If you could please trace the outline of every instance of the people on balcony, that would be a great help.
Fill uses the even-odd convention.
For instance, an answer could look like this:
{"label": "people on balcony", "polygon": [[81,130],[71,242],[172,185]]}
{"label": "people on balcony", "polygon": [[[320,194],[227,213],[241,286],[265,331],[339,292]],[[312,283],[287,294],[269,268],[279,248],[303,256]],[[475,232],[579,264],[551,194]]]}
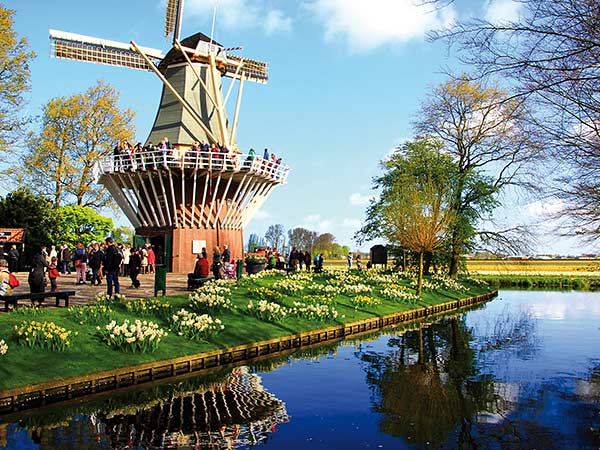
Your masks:
{"label": "people on balcony", "polygon": [[134,147],[126,140],[118,142],[113,149],[112,157],[114,171],[156,170],[160,166],[166,168],[173,167],[217,170],[238,171],[242,168],[267,177],[276,178],[282,159],[265,148],[263,158],[257,157],[254,149],[250,149],[246,158],[242,161],[239,149],[229,149],[216,143],[210,145],[204,140],[194,141],[191,147],[183,146],[173,147],[165,135],[157,147],[150,140],[144,147],[139,141]]}

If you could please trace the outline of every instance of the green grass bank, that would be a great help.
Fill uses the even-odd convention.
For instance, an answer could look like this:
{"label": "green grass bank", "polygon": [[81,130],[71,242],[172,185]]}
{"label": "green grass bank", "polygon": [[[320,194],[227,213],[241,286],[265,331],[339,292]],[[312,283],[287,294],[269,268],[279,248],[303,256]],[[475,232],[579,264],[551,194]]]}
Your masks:
{"label": "green grass bank", "polygon": [[[464,279],[459,282],[436,277],[426,281],[423,298],[414,299],[413,280],[402,274],[386,272],[368,271],[361,272],[327,271],[322,275],[306,274],[287,276],[280,273],[269,273],[256,278],[245,278],[239,282],[223,284],[230,292],[224,296],[234,308],[211,311],[211,317],[220,319],[224,327],[222,331],[200,340],[178,335],[173,325],[172,315],[182,308],[199,313],[205,312],[198,309],[198,301],[193,308],[188,294],[165,297],[146,304],[163,305],[160,309],[144,308],[144,300],[132,300],[101,302],[108,312],[100,316],[90,314],[95,305],[69,308],[20,308],[12,312],[0,315],[0,340],[4,340],[8,346],[6,354],[0,356],[0,391],[146,363],[197,354],[291,335],[304,332],[457,300],[489,292],[491,288],[474,279]],[[99,334],[97,327],[103,327],[112,320],[121,323],[126,319],[152,321],[168,333],[153,352],[129,352],[109,346]],[[14,329],[31,320],[39,322],[51,322],[72,332],[69,346],[63,351],[28,346]],[[257,318],[248,307],[249,300],[256,306],[261,299],[288,309],[289,314],[268,320]],[[337,313],[335,318],[321,317],[317,314],[300,316],[290,312],[304,305],[326,305]]]}

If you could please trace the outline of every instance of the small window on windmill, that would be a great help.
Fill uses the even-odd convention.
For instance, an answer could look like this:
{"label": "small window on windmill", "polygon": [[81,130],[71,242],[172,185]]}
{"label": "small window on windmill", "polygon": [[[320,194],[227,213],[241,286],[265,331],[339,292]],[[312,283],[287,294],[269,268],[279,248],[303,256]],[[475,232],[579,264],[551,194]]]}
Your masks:
{"label": "small window on windmill", "polygon": [[370,261],[372,265],[385,265],[387,268],[388,254],[386,246],[382,245],[376,245],[370,248]]}

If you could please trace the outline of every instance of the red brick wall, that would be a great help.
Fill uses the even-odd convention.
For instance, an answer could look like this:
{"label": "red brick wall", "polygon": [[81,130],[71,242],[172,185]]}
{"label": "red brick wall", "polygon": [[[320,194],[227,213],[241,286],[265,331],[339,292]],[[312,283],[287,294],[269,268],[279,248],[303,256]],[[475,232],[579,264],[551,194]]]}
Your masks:
{"label": "red brick wall", "polygon": [[192,253],[192,240],[205,240],[209,261],[212,262],[213,247],[218,244],[222,252],[224,244],[228,244],[233,260],[243,256],[243,234],[242,230],[223,230],[209,229],[193,229],[174,229],[172,243],[172,269],[174,273],[187,273],[192,272],[195,264],[196,255]]}

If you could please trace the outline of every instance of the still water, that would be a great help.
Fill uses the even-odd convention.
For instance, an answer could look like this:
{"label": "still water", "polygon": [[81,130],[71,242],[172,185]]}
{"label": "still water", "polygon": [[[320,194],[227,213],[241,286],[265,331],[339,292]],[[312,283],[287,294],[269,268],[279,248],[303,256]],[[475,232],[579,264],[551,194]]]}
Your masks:
{"label": "still water", "polygon": [[404,448],[491,449],[600,449],[600,293],[566,292],[501,291],[499,298],[466,313],[451,315],[365,337],[310,350],[207,377],[190,378],[182,382],[114,396],[99,401],[23,414],[20,420],[0,418],[0,450],[29,449],[187,449],[248,448],[252,446],[268,449]]}

